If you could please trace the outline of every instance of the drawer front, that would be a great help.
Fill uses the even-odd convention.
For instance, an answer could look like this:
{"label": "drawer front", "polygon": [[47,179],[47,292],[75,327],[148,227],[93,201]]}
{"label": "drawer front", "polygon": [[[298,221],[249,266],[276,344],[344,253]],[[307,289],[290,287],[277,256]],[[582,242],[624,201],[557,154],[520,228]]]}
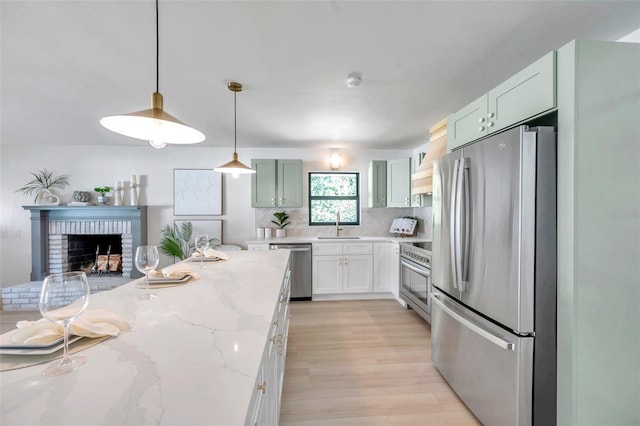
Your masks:
{"label": "drawer front", "polygon": [[373,243],[343,243],[343,255],[360,254],[373,254]]}
{"label": "drawer front", "polygon": [[[488,425],[505,425],[530,426],[532,422],[532,379],[533,337],[518,337],[503,330],[476,314],[463,308],[438,291],[434,291],[431,319],[431,356],[433,363],[454,390],[482,423]],[[505,343],[504,348],[494,342]]]}
{"label": "drawer front", "polygon": [[324,255],[342,255],[342,243],[314,243],[312,247],[313,252],[313,256]]}

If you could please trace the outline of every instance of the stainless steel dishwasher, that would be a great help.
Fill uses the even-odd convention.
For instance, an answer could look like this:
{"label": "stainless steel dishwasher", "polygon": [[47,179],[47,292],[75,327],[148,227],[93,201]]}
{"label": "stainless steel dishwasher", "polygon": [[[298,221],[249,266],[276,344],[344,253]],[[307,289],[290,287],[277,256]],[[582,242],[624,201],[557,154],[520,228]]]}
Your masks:
{"label": "stainless steel dishwasher", "polygon": [[270,244],[270,250],[287,249],[291,251],[290,261],[291,277],[291,292],[290,301],[297,301],[312,300],[312,244]]}

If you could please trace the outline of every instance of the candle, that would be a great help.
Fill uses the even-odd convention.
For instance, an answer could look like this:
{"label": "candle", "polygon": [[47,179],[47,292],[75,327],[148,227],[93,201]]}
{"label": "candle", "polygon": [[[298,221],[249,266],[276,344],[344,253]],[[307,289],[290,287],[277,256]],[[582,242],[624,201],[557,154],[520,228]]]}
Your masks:
{"label": "candle", "polygon": [[131,175],[131,184],[134,185],[137,183],[136,179],[136,175]]}

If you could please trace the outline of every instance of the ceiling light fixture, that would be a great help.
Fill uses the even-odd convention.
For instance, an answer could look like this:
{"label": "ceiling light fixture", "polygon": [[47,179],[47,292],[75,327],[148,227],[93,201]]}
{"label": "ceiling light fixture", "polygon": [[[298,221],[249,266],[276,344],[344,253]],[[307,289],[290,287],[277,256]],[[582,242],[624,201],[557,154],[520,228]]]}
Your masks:
{"label": "ceiling light fixture", "polygon": [[159,90],[159,23],[158,0],[156,2],[156,90],[152,95],[152,108],[140,111],[125,114],[104,117],[100,120],[100,124],[112,131],[129,137],[146,140],[155,148],[159,149],[169,144],[190,144],[202,142],[205,138],[204,134],[197,130],[184,124],[179,120],[163,110],[163,97]]}
{"label": "ceiling light fixture", "polygon": [[237,146],[237,115],[236,98],[237,92],[242,91],[242,85],[237,82],[228,82],[228,89],[234,92],[234,149],[232,161],[216,168],[213,170],[222,173],[228,173],[232,174],[232,177],[236,178],[241,174],[252,174],[257,172],[239,161],[238,160],[238,155],[236,150]]}
{"label": "ceiling light fixture", "polygon": [[330,166],[332,170],[336,170],[340,168],[341,158],[340,153],[338,152],[333,152],[330,157]]}
{"label": "ceiling light fixture", "polygon": [[361,83],[362,79],[361,73],[357,72],[353,72],[348,75],[346,83],[347,87],[352,88],[358,87]]}

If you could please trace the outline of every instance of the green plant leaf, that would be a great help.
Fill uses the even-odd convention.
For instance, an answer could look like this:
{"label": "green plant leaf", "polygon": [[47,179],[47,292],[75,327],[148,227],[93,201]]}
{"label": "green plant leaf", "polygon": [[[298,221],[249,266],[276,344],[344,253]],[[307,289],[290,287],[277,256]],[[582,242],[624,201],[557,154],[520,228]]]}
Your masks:
{"label": "green plant leaf", "polygon": [[40,170],[36,173],[30,172],[34,179],[30,181],[24,186],[16,190],[15,192],[21,192],[26,195],[30,195],[35,193],[34,203],[37,203],[38,198],[44,190],[63,189],[69,185],[69,175],[62,175],[53,177],[53,172],[49,171],[46,169]]}
{"label": "green plant leaf", "polygon": [[286,226],[290,224],[289,217],[285,210],[280,212],[275,212],[272,214],[276,217],[277,221],[273,221],[273,219],[271,222],[277,225],[280,229],[284,229]]}

